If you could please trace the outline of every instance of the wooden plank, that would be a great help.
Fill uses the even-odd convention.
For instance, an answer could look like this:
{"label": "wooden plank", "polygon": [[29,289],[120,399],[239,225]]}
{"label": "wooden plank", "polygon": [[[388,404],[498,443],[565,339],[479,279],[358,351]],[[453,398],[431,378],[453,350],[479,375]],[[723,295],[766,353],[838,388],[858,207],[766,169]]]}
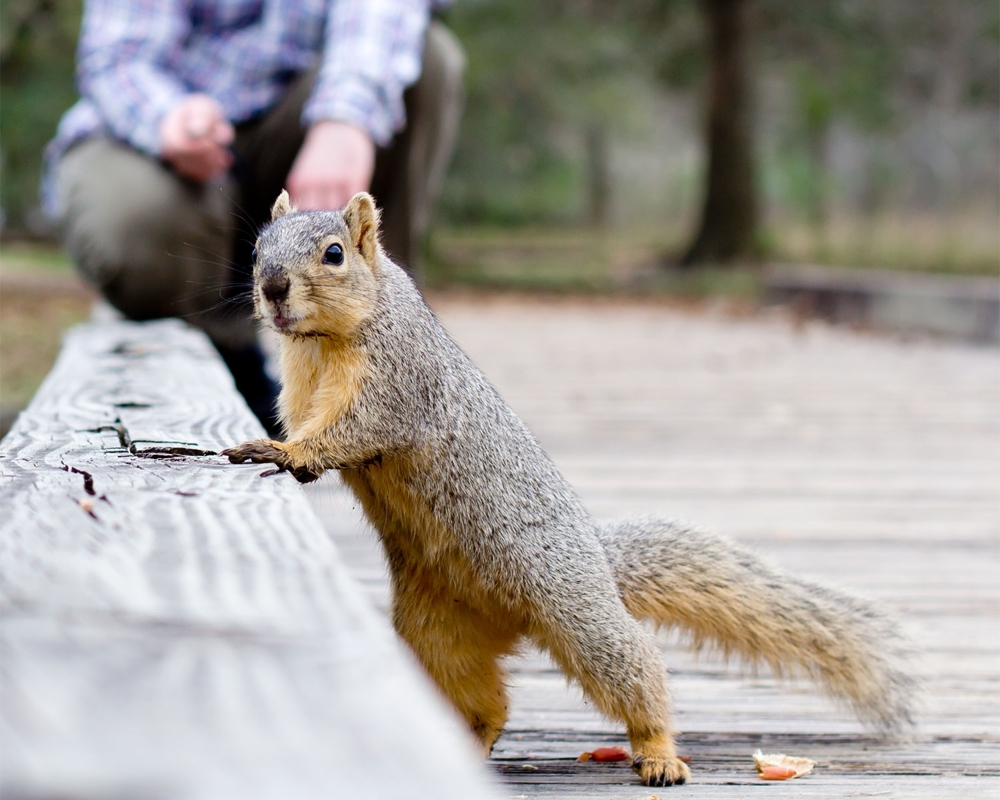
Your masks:
{"label": "wooden plank", "polygon": [[[285,474],[261,479],[259,466],[234,467],[215,452],[262,433],[205,337],[178,323],[90,325],[72,332],[51,375],[3,443],[0,455],[0,569],[3,612],[0,715],[4,797],[308,798],[331,797],[397,798],[403,785],[412,796],[466,798],[492,795],[465,733],[429,687],[383,621],[371,612],[294,480]],[[421,749],[428,742],[449,758],[425,758]]]}
{"label": "wooden plank", "polygon": [[[509,298],[440,297],[433,303],[436,313],[537,434],[596,516],[655,513],[686,519],[737,538],[786,569],[881,599],[897,608],[920,653],[913,667],[926,686],[914,741],[877,743],[849,714],[805,684],[779,682],[767,673],[746,676],[709,655],[695,660],[668,634],[657,638],[669,666],[681,751],[693,755],[693,791],[706,798],[744,798],[758,790],[792,792],[797,797],[987,797],[997,795],[1000,734],[1000,434],[1000,360],[995,349],[869,336],[769,315],[745,316],[647,303]],[[626,741],[622,729],[602,719],[546,658],[531,650],[511,662],[512,718],[490,761],[514,798],[664,798],[689,790],[641,788],[627,767],[575,763],[581,750]],[[389,596],[377,541],[335,480],[326,478],[307,491],[372,603],[385,609]],[[750,755],[757,745],[818,760],[814,775],[779,787],[753,778]]]}

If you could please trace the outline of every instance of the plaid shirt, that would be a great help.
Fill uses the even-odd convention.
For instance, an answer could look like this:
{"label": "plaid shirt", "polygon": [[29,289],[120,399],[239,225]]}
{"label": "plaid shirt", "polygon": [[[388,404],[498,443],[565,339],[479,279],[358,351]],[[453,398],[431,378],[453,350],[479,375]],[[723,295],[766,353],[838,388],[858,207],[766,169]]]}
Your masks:
{"label": "plaid shirt", "polygon": [[[303,113],[303,123],[334,119],[353,123],[368,131],[376,143],[384,145],[406,124],[402,92],[419,77],[424,35],[432,3],[427,0],[86,0],[78,52],[77,79],[82,99],[65,114],[45,155],[50,178],[53,166],[72,144],[97,132],[108,133],[153,156],[160,155],[159,125],[165,113],[187,93],[206,93],[220,102],[232,123],[244,122],[277,102],[293,76],[312,67],[319,55],[322,59],[317,83]],[[56,213],[53,188],[45,186],[46,209]]]}

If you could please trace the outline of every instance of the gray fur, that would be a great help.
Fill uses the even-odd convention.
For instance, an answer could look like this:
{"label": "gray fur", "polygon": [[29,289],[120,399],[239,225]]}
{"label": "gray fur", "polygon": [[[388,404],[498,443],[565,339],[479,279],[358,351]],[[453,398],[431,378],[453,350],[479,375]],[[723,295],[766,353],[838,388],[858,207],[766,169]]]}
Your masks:
{"label": "gray fur", "polygon": [[784,573],[728,539],[680,523],[654,518],[640,518],[601,523],[598,531],[626,606],[639,618],[686,633],[693,649],[714,648],[751,666],[765,663],[778,675],[806,675],[823,684],[830,694],[847,702],[860,719],[887,733],[912,725],[912,702],[917,682],[902,666],[913,655],[892,617],[876,605],[837,590]]}
{"label": "gray fur", "polygon": [[[484,641],[495,631],[497,656],[513,649],[502,642],[528,637],[544,647],[605,713],[625,720],[638,753],[646,742],[651,754],[656,730],[668,733],[665,671],[651,638],[635,618],[687,631],[695,647],[711,645],[752,663],[767,663],[779,673],[805,673],[848,702],[862,719],[888,731],[909,723],[914,681],[898,666],[906,654],[894,623],[877,608],[853,597],[783,574],[726,540],[661,520],[643,519],[597,525],[532,434],[438,322],[407,275],[379,252],[374,267],[360,276],[347,273],[325,289],[328,293],[372,293],[371,312],[350,336],[367,357],[367,376],[354,403],[328,427],[315,448],[323,457],[308,470],[339,469],[383,539],[393,580],[396,625],[448,693],[446,658],[412,629],[417,594],[444,598],[482,629]],[[259,264],[282,264],[295,276],[295,263],[309,259],[323,235],[348,233],[339,214],[289,213],[268,226],[258,241]],[[672,743],[653,758],[637,757],[636,767],[648,783],[684,782],[684,766],[662,767],[673,758]],[[497,734],[473,709],[463,710],[488,747]],[[433,606],[419,618],[428,629],[440,624],[442,641],[450,635]],[[460,708],[463,702],[454,687],[449,694]]]}

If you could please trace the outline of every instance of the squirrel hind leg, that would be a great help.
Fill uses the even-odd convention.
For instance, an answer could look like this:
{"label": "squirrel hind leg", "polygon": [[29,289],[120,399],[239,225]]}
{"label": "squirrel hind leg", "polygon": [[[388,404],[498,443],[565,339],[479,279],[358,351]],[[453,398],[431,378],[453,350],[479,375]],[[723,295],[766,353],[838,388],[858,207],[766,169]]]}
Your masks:
{"label": "squirrel hind leg", "polygon": [[[611,586],[603,593],[594,585],[579,594],[590,599],[586,612],[573,614],[571,609],[566,609],[577,624],[570,630],[555,623],[537,630],[533,636],[539,645],[548,651],[568,678],[578,681],[585,694],[607,716],[625,723],[633,751],[633,767],[645,785],[666,786],[685,783],[690,775],[688,767],[677,758],[669,717],[670,707],[666,681],[666,670],[651,638],[628,612]],[[552,618],[557,620],[567,615],[555,613]]]}
{"label": "squirrel hind leg", "polygon": [[488,756],[506,724],[509,712],[509,700],[506,682],[507,675],[500,665],[499,658],[513,651],[517,636],[513,631],[497,631],[483,616],[453,600],[448,593],[408,591],[403,595],[397,592],[393,602],[393,622],[397,631],[410,647],[426,671],[469,726],[478,743],[484,758]]}
{"label": "squirrel hind leg", "polygon": [[499,653],[467,647],[448,647],[443,637],[434,642],[435,637],[431,634],[407,640],[419,660],[430,676],[457,711],[466,721],[477,741],[483,757],[488,757],[507,722],[509,711],[509,700],[506,682],[507,675],[498,662]]}
{"label": "squirrel hind leg", "polygon": [[634,749],[638,754],[633,757],[632,768],[640,777],[643,784],[647,786],[660,786],[683,785],[690,777],[690,769],[676,757],[672,741],[668,747],[657,747],[655,743],[649,742],[639,746],[633,745]]}
{"label": "squirrel hind leg", "polygon": [[460,653],[454,651],[429,658],[417,653],[418,657],[441,690],[465,720],[476,739],[483,758],[488,758],[507,721],[509,713],[509,700],[506,682],[507,674],[499,665],[497,655],[486,652],[471,653],[466,649]]}

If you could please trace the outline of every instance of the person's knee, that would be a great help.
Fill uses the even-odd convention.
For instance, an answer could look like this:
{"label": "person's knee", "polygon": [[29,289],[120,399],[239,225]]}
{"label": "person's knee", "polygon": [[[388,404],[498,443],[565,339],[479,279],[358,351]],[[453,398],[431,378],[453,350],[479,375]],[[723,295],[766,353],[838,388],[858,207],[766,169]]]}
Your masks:
{"label": "person's knee", "polygon": [[135,268],[154,268],[168,256],[164,251],[170,241],[184,238],[184,218],[178,211],[184,200],[179,193],[154,181],[138,187],[120,183],[110,176],[106,179],[96,177],[93,185],[73,188],[74,202],[68,206],[65,220],[68,247],[81,268],[94,280],[102,283],[124,269]]}
{"label": "person's knee", "polygon": [[213,249],[222,262],[228,257],[229,237],[205,216],[212,216],[202,197],[207,188],[185,183],[155,161],[113,142],[97,141],[78,154],[71,151],[60,176],[65,215],[64,226],[67,250],[79,269],[126,315],[137,320],[171,315],[191,270],[181,267],[181,261],[190,260],[190,248],[203,248],[205,264],[211,264]]}

